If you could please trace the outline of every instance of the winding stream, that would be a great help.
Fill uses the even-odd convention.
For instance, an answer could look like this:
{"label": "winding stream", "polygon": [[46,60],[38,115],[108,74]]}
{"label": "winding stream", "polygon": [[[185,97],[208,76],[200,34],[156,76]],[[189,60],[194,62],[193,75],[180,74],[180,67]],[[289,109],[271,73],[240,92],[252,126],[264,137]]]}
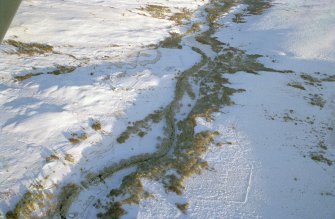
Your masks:
{"label": "winding stream", "polygon": [[[47,216],[57,216],[63,218],[68,218],[68,211],[74,201],[83,189],[88,190],[90,186],[103,183],[105,179],[111,177],[118,171],[131,167],[136,167],[136,171],[124,177],[122,183],[118,189],[113,189],[107,196],[113,200],[117,197],[120,201],[114,201],[102,204],[106,211],[98,214],[99,218],[117,218],[127,213],[122,207],[125,204],[137,204],[147,196],[140,179],[146,178],[157,181],[162,183],[167,191],[182,195],[184,179],[209,167],[207,162],[201,158],[210,144],[220,144],[214,139],[220,133],[211,131],[195,132],[196,118],[204,118],[210,122],[212,113],[217,112],[224,106],[234,104],[229,97],[235,93],[244,91],[228,88],[229,81],[223,77],[225,73],[235,73],[240,71],[255,74],[260,71],[290,73],[290,71],[280,71],[266,67],[256,60],[262,55],[248,54],[242,50],[224,44],[213,37],[218,28],[222,28],[218,20],[235,6],[242,3],[247,5],[243,15],[238,15],[237,23],[246,15],[258,15],[271,6],[268,1],[247,0],[241,1],[214,0],[199,10],[204,17],[202,23],[202,30],[191,31],[176,40],[177,47],[184,46],[191,47],[193,51],[201,56],[201,61],[194,65],[189,69],[179,74],[177,78],[174,98],[170,104],[160,111],[150,114],[142,120],[136,122],[118,137],[118,143],[122,144],[126,143],[131,134],[138,133],[142,126],[165,121],[164,135],[156,153],[138,155],[105,168],[98,173],[90,174],[79,184],[70,184],[63,187],[57,195],[51,194],[42,189],[26,193],[16,206],[14,210],[7,213],[7,218],[14,218],[29,217],[36,211],[42,208]],[[177,119],[183,99],[187,94],[192,101],[186,118],[181,120]],[[206,45],[211,46],[210,56],[201,50]],[[171,174],[172,169],[176,174]]]}

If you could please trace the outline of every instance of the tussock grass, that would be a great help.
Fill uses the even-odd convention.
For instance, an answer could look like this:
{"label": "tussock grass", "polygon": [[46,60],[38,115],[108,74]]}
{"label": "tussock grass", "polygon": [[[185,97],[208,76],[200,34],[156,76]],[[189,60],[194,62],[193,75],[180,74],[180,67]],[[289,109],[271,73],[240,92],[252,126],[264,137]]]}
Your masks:
{"label": "tussock grass", "polygon": [[190,21],[193,15],[193,12],[190,10],[186,8],[182,8],[182,10],[181,11],[176,13],[171,16],[170,16],[169,20],[175,21],[174,22],[178,25],[182,25],[184,20]]}
{"label": "tussock grass", "polygon": [[171,13],[171,9],[170,8],[165,6],[157,5],[149,4],[151,5],[146,5],[146,7],[143,7],[139,9],[147,13],[151,15],[149,16],[155,17],[153,18],[163,19],[167,18],[170,13]]}
{"label": "tussock grass", "polygon": [[44,73],[30,73],[20,76],[15,76],[14,78],[18,81],[23,81],[35,76],[37,76],[42,74]]}
{"label": "tussock grass", "polygon": [[76,68],[75,66],[56,66],[58,67],[54,70],[46,73],[47,74],[58,75],[65,74],[73,72]]}
{"label": "tussock grass", "polygon": [[189,30],[185,33],[187,34],[185,35],[195,33],[200,31],[201,29],[201,27],[202,23],[200,22],[195,22],[197,23],[193,23]]}
{"label": "tussock grass", "polygon": [[319,106],[321,110],[323,108],[326,103],[326,102],[322,97],[321,95],[317,94],[310,94],[310,104],[315,106]]}
{"label": "tussock grass", "polygon": [[320,82],[322,81],[310,75],[306,74],[301,74],[300,77],[304,80],[305,80],[307,84],[315,86],[313,85],[316,85],[320,84]]}
{"label": "tussock grass", "polygon": [[63,187],[62,191],[58,199],[59,199],[58,205],[57,208],[62,219],[63,218],[68,218],[67,213],[73,201],[77,196],[81,190],[81,189],[77,184],[71,183]]}
{"label": "tussock grass", "polygon": [[162,41],[159,44],[160,47],[165,48],[176,48],[180,49],[183,47],[180,44],[181,41],[183,36],[182,34],[176,33],[172,32],[174,33],[170,33],[170,36],[166,38]]}
{"label": "tussock grass", "polygon": [[246,22],[245,18],[244,18],[242,13],[236,13],[235,15],[234,13],[234,18],[232,18],[232,22],[239,23],[245,23]]}
{"label": "tussock grass", "polygon": [[97,131],[101,130],[102,126],[101,127],[101,122],[99,121],[95,121],[91,124],[91,128],[96,131]]}
{"label": "tussock grass", "polygon": [[117,202],[111,202],[108,207],[107,211],[104,213],[98,213],[97,216],[98,218],[105,219],[115,219],[119,218],[127,213],[126,212],[121,206],[121,203]]}
{"label": "tussock grass", "polygon": [[64,158],[66,161],[73,163],[75,162],[75,157],[74,159],[73,155],[70,154],[66,154]]}
{"label": "tussock grass", "polygon": [[88,137],[88,135],[87,134],[83,132],[84,133],[71,133],[71,137],[68,139],[71,144],[77,144],[81,142],[86,140]]}
{"label": "tussock grass", "polygon": [[37,76],[45,74],[54,75],[58,75],[70,73],[74,71],[77,67],[71,66],[57,66],[55,70],[47,72],[30,73],[20,76],[15,76],[14,78],[18,81],[22,81],[26,80],[35,76]]}
{"label": "tussock grass", "polygon": [[6,214],[6,218],[9,219],[31,218],[33,213],[38,210],[43,208],[46,207],[46,203],[45,205],[46,200],[49,200],[53,199],[53,195],[49,193],[39,190],[35,190],[37,191],[27,191],[16,205],[13,211],[8,211]]}
{"label": "tussock grass", "polygon": [[306,90],[304,86],[297,82],[291,82],[293,83],[289,83],[286,85],[302,90]]}
{"label": "tussock grass", "polygon": [[138,134],[138,135],[143,137],[145,133],[144,132],[143,130],[147,130],[150,128],[150,124],[154,123],[158,123],[162,120],[163,116],[163,111],[160,111],[158,110],[154,112],[145,117],[144,119],[136,122],[132,125],[128,126],[126,130],[117,138],[117,142],[121,144],[125,143],[128,138],[133,134]]}
{"label": "tussock grass", "polygon": [[185,214],[187,213],[187,208],[188,210],[189,204],[187,203],[183,204],[177,203],[176,206],[179,210]]}
{"label": "tussock grass", "polygon": [[271,1],[267,0],[242,0],[243,3],[247,5],[247,7],[246,11],[248,15],[261,15],[263,12],[271,7],[272,7],[272,5]]}
{"label": "tussock grass", "polygon": [[323,81],[328,82],[335,82],[335,75],[331,75],[333,76],[329,76],[323,79]]}
{"label": "tussock grass", "polygon": [[46,158],[46,161],[47,163],[55,161],[60,159],[57,155],[53,154],[49,156]]}
{"label": "tussock grass", "polygon": [[314,154],[310,154],[312,155],[310,156],[312,160],[319,162],[321,162],[327,164],[329,166],[331,166],[333,163],[333,161],[325,157],[324,156],[323,154],[319,153],[312,153]]}
{"label": "tussock grass", "polygon": [[206,18],[207,22],[210,26],[212,28],[215,26],[217,26],[217,22],[220,17],[230,11],[232,7],[236,6],[238,3],[238,1],[230,0],[212,0],[211,3],[211,7],[208,7],[205,9],[207,13],[207,17]]}
{"label": "tussock grass", "polygon": [[45,44],[35,43],[26,43],[13,40],[6,40],[4,43],[15,47],[17,51],[16,53],[19,55],[25,55],[32,56],[38,54],[52,53],[53,51],[53,47],[49,45]]}

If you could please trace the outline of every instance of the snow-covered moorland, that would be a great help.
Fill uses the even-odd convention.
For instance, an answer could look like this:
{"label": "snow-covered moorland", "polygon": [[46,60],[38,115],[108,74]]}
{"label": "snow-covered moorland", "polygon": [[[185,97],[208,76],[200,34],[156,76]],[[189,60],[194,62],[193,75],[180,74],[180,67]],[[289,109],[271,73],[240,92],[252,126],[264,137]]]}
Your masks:
{"label": "snow-covered moorland", "polygon": [[130,1],[28,0],[23,2],[0,50],[0,217],[15,218],[45,217],[64,218],[257,218],[333,218],[335,214],[335,120],[335,32],[335,7],[330,0],[318,2],[310,0],[275,0],[270,2],[261,0],[215,0],[211,1],[185,0]]}

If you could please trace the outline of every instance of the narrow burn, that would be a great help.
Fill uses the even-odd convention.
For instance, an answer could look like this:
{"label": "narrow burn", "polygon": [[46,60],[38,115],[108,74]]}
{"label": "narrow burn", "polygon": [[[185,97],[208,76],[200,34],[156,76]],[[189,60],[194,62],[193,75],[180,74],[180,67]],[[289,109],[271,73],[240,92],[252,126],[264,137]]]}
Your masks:
{"label": "narrow burn", "polygon": [[[208,169],[208,163],[201,158],[203,154],[207,152],[209,145],[215,144],[215,138],[220,133],[209,131],[195,133],[196,119],[201,117],[211,121],[213,112],[218,112],[222,106],[234,104],[230,97],[233,93],[244,91],[231,88],[226,86],[230,82],[224,77],[224,73],[232,73],[229,67],[221,65],[222,59],[218,58],[210,61],[201,51],[194,49],[194,51],[199,52],[203,57],[202,61],[180,75],[177,80],[174,100],[162,112],[166,120],[166,130],[165,137],[167,146],[165,152],[160,154],[158,153],[144,161],[138,164],[136,172],[124,178],[123,182],[116,193],[111,191],[114,195],[121,194],[130,196],[119,203],[126,204],[138,204],[144,196],[145,191],[140,179],[145,178],[162,182],[167,192],[172,192],[182,196],[185,179],[194,174],[200,174],[204,169]],[[248,55],[240,50],[231,48],[228,50],[222,50],[224,57],[229,57],[226,62],[232,61],[232,66],[234,66],[234,72],[245,71],[252,67],[252,71],[265,71],[270,70],[256,61],[259,55]],[[194,102],[186,119],[179,121],[175,119],[178,112],[178,105],[184,95],[189,95],[189,84],[191,79],[197,84],[199,91],[199,95],[193,98]],[[240,63],[236,62],[234,57],[238,57],[242,54],[244,58],[239,58]],[[170,170],[174,170],[177,174],[167,174]],[[134,123],[139,125],[145,120]],[[178,127],[178,133],[175,132]],[[234,54],[227,54],[228,52]],[[272,69],[270,71],[277,71]]]}
{"label": "narrow burn", "polygon": [[[121,207],[126,204],[138,204],[141,200],[149,197],[140,180],[144,178],[161,182],[167,191],[182,195],[184,188],[184,181],[193,174],[200,174],[203,169],[208,169],[208,163],[202,159],[202,155],[208,150],[208,145],[216,145],[215,138],[220,133],[211,131],[195,132],[197,118],[205,118],[211,121],[213,112],[218,112],[222,106],[234,104],[230,97],[234,93],[244,91],[228,88],[229,81],[222,76],[226,73],[234,73],[240,71],[255,73],[262,71],[285,72],[267,68],[257,61],[260,55],[249,55],[239,49],[227,46],[212,36],[220,25],[216,22],[223,14],[228,12],[233,6],[237,5],[238,1],[213,0],[206,8],[207,16],[208,31],[200,33],[195,36],[198,42],[210,45],[218,55],[212,61],[198,48],[194,47],[193,50],[201,55],[201,61],[182,73],[177,79],[174,100],[161,112],[156,121],[160,121],[164,118],[165,125],[164,134],[161,139],[160,145],[155,153],[139,155],[104,168],[101,172],[89,176],[80,184],[86,188],[93,184],[111,176],[118,171],[131,167],[137,167],[136,171],[124,177],[121,184],[118,188],[111,190],[108,196],[112,198],[122,198],[118,203],[111,202],[109,206],[104,206],[106,211],[97,215],[98,217],[111,218],[119,218],[127,212]],[[77,186],[64,186],[60,194],[58,207],[53,213],[66,217],[68,209],[74,199],[79,193],[81,189]],[[126,131],[119,136],[117,143],[125,143],[128,138],[150,126],[154,120],[150,114],[146,118],[129,126]],[[187,117],[180,121],[176,120],[176,116],[179,112],[179,105],[184,95],[194,96],[192,99],[194,103],[190,105]],[[259,14],[266,8],[266,4],[258,4],[254,7],[249,7],[250,14]],[[181,38],[177,37],[166,44],[168,48],[178,48]],[[194,82],[199,92],[192,92],[193,87],[189,85]],[[247,0],[243,3],[255,4]]]}

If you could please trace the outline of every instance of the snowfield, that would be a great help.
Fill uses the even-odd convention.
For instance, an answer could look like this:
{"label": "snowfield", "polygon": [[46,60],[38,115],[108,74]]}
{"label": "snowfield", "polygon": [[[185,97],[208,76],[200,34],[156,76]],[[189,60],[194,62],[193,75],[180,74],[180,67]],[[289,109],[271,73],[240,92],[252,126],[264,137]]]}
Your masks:
{"label": "snowfield", "polygon": [[0,218],[30,218],[34,217],[69,218],[316,218],[335,218],[335,38],[335,7],[331,0],[316,2],[311,0],[237,1],[170,0],[138,1],[27,0],[22,3],[0,50]]}

